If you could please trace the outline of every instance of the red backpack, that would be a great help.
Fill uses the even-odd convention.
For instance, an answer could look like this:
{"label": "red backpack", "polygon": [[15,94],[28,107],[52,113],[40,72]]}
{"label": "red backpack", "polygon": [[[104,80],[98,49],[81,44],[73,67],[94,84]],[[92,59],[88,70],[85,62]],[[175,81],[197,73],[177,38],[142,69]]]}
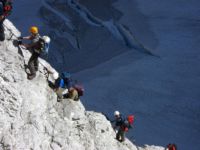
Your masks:
{"label": "red backpack", "polygon": [[10,0],[0,0],[1,3],[2,1],[3,5],[3,15],[6,16],[10,15],[12,11],[12,1]]}
{"label": "red backpack", "polygon": [[168,144],[167,146],[168,150],[177,150],[177,148],[175,144]]}
{"label": "red backpack", "polygon": [[134,115],[129,115],[127,118],[128,121],[130,125],[132,125],[134,121]]}
{"label": "red backpack", "polygon": [[134,115],[128,115],[126,120],[124,120],[123,124],[121,126],[122,130],[126,132],[128,132],[129,128],[133,128],[130,126],[133,124],[134,120]]}

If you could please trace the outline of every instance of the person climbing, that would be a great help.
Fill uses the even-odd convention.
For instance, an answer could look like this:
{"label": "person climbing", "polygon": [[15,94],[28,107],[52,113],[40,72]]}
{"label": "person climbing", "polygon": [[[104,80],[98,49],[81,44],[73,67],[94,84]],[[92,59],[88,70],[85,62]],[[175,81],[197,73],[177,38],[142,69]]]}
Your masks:
{"label": "person climbing", "polygon": [[176,144],[168,144],[166,150],[177,150],[177,148]]}
{"label": "person climbing", "polygon": [[65,98],[64,94],[65,95],[72,89],[70,89],[72,86],[71,76],[70,73],[64,72],[66,73],[63,73],[60,75],[56,73],[53,73],[53,77],[55,81],[54,84],[54,90],[56,93],[58,97],[58,101],[60,102],[63,98]]}
{"label": "person climbing", "polygon": [[38,40],[35,42],[29,45],[28,48],[30,48],[32,50],[32,54],[28,62],[28,67],[30,71],[30,74],[28,74],[28,79],[31,80],[36,76],[36,72],[38,69],[39,61],[38,63],[38,58],[43,51],[44,51],[46,43],[49,43],[50,42],[50,38],[47,36],[42,36],[44,37],[40,37],[39,40]]}
{"label": "person climbing", "polygon": [[53,77],[54,82],[53,82],[48,79],[49,85],[56,93],[58,97],[58,101],[60,101],[65,98],[73,99],[74,101],[78,101],[81,95],[82,96],[83,96],[84,90],[83,86],[79,84],[74,84],[74,82],[71,78],[71,77],[70,73],[66,72],[61,73],[61,75],[59,75],[59,73],[53,69],[49,70],[48,68],[47,72]]}
{"label": "person climbing", "polygon": [[129,115],[126,119],[122,117],[122,116],[119,111],[115,111],[114,114],[115,118],[114,123],[115,121],[114,129],[116,133],[116,139],[121,142],[125,141],[125,133],[128,132],[129,129],[132,128],[131,124],[133,124],[134,118],[134,116],[133,115]]}
{"label": "person climbing", "polygon": [[4,27],[3,25],[4,21],[6,18],[6,17],[10,15],[12,10],[12,1],[10,0],[0,0],[0,41],[4,41],[5,39]]}
{"label": "person climbing", "polygon": [[[19,44],[23,46],[27,49],[28,49],[32,52],[34,50],[30,49],[34,47],[32,46],[36,45],[34,44],[38,42],[41,37],[40,36],[38,27],[34,26],[33,26],[29,28],[29,33],[30,31],[31,35],[24,37],[20,37],[18,38],[19,42]],[[22,40],[30,40],[32,41],[28,44],[23,43],[22,45]]]}
{"label": "person climbing", "polygon": [[123,128],[122,127],[124,123],[125,120],[122,116],[119,111],[115,111],[114,113],[115,119],[115,124],[114,129],[116,132],[116,139],[121,142],[123,142],[125,139],[125,132]]}

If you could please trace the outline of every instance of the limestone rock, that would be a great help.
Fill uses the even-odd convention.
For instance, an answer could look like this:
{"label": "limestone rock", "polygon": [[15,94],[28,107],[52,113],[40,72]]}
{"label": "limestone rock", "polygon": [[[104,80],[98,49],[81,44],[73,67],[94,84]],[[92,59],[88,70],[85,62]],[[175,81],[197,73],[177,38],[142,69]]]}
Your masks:
{"label": "limestone rock", "polygon": [[[7,39],[3,42],[0,43],[0,119],[0,150],[25,150],[29,149],[36,150],[138,150],[138,147],[131,143],[128,139],[123,143],[119,143],[115,138],[115,134],[109,121],[102,114],[90,111],[86,111],[81,102],[76,102],[70,99],[65,99],[61,102],[57,102],[56,94],[49,88],[43,69],[43,65],[39,65],[39,70],[36,77],[32,81],[28,80],[25,71],[25,64],[30,56],[29,52],[23,49],[19,49],[18,47],[13,45],[13,41],[20,35],[19,31],[14,27],[12,23],[7,20],[5,22]],[[162,150],[162,148],[150,147],[148,148],[139,148],[139,150]],[[10,40],[11,32],[15,34]],[[43,62],[48,63],[43,60]]]}

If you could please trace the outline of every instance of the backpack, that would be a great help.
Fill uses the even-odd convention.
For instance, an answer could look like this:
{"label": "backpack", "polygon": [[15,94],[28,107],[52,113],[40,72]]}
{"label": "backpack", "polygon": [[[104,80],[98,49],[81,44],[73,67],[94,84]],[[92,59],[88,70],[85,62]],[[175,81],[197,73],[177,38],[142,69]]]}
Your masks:
{"label": "backpack", "polygon": [[45,36],[42,37],[42,38],[44,42],[44,44],[43,53],[47,55],[49,50],[50,42],[51,41],[50,37],[45,35]]}
{"label": "backpack", "polygon": [[3,7],[3,14],[5,17],[10,15],[12,11],[12,7],[13,9],[12,5],[12,1],[10,0],[0,0],[1,3],[2,1]]}
{"label": "backpack", "polygon": [[83,86],[79,84],[75,84],[73,87],[77,90],[78,94],[79,97],[84,95],[84,90]]}
{"label": "backpack", "polygon": [[41,51],[43,55],[47,55],[49,51],[49,47],[50,43],[46,43],[41,37],[40,39],[41,44],[42,48],[42,51]]}
{"label": "backpack", "polygon": [[60,77],[64,80],[65,88],[69,88],[68,89],[73,85],[71,85],[72,83],[71,78],[71,74],[68,72],[62,72]]}
{"label": "backpack", "polygon": [[128,115],[127,120],[130,125],[132,125],[134,121],[134,115]]}
{"label": "backpack", "polygon": [[168,144],[167,146],[168,150],[177,150],[177,146],[174,144]]}
{"label": "backpack", "polygon": [[33,48],[36,53],[42,54],[43,52],[45,43],[43,39],[42,38],[38,38],[40,39],[37,41],[38,42],[34,44]]}
{"label": "backpack", "polygon": [[40,36],[39,39],[35,47],[35,51],[40,54],[45,55],[49,54],[48,53],[49,47],[49,43],[45,43],[45,42]]}
{"label": "backpack", "polygon": [[60,79],[59,82],[59,87],[64,88],[65,88],[65,84],[63,79]]}
{"label": "backpack", "polygon": [[134,115],[128,115],[127,119],[123,121],[123,124],[121,126],[122,130],[126,132],[130,129],[128,128],[132,128],[131,124],[132,125],[134,121]]}
{"label": "backpack", "polygon": [[49,46],[50,44],[49,43],[45,43],[44,41],[42,49],[42,54],[46,56],[47,54],[48,56]]}

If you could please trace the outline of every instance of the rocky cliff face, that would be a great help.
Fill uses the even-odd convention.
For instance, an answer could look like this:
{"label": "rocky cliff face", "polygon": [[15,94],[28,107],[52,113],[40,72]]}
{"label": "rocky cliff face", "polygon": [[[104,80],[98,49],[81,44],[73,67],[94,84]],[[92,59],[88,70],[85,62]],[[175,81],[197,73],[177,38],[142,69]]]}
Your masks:
{"label": "rocky cliff face", "polygon": [[[12,31],[17,36],[21,35],[8,19],[5,22],[7,40],[1,43],[0,44],[0,120],[0,150],[52,150],[120,150],[162,150],[162,147],[153,147],[145,146],[144,148],[138,147],[127,140],[123,143],[120,143],[115,140],[115,134],[110,123],[102,114],[90,111],[86,111],[81,102],[75,102],[69,99],[66,99],[58,103],[55,93],[50,89],[46,80],[42,66],[40,66],[36,78],[31,81],[27,80],[26,74],[24,70],[24,65],[30,56],[30,53],[13,45],[14,36],[11,35]],[[11,36],[13,37],[10,41]]]}

